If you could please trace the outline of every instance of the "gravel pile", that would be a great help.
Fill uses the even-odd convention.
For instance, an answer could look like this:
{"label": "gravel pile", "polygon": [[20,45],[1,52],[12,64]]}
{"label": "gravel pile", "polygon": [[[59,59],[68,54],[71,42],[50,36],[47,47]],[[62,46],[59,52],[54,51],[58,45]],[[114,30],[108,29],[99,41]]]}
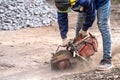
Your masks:
{"label": "gravel pile", "polygon": [[92,71],[84,73],[81,73],[69,75],[62,76],[58,78],[54,79],[51,80],[120,80],[120,68],[115,68],[110,71]]}
{"label": "gravel pile", "polygon": [[22,28],[31,27],[36,27],[47,26],[52,24],[52,22],[56,21],[56,10],[45,1],[47,0],[0,0],[0,30],[13,30]]}

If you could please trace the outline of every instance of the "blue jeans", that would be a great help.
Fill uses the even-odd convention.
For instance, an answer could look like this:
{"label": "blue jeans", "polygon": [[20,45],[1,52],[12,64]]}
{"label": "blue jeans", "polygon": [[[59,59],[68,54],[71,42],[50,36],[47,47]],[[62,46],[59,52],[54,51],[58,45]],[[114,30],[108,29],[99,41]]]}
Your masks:
{"label": "blue jeans", "polygon": [[[112,57],[112,43],[111,38],[110,23],[110,9],[111,3],[109,0],[109,2],[102,6],[98,8],[97,13],[97,19],[98,21],[97,22],[99,30],[100,30],[103,42],[103,59],[111,59]],[[78,35],[79,31],[81,28],[83,24],[84,23],[79,22],[82,20],[83,20],[82,22],[84,22],[84,21],[81,17],[81,20],[80,18],[81,16],[85,17],[83,16],[85,15],[78,13],[78,18],[76,26],[76,35]]]}

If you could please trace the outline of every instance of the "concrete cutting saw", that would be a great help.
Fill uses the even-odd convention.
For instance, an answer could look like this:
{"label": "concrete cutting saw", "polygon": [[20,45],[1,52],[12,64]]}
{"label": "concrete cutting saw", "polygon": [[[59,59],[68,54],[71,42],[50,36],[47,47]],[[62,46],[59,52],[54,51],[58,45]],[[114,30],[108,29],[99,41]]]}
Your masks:
{"label": "concrete cutting saw", "polygon": [[70,67],[71,67],[71,62],[73,58],[79,57],[82,61],[89,62],[88,60],[91,58],[89,57],[95,54],[96,51],[97,53],[98,43],[96,37],[90,33],[89,32],[88,36],[87,36],[83,38],[82,35],[80,35],[75,39],[73,40],[68,43],[68,46],[64,47],[66,48],[62,50],[63,49],[59,49],[64,46],[59,45],[55,53],[53,53],[51,60],[51,68],[54,69],[60,70],[62,69],[66,69]]}

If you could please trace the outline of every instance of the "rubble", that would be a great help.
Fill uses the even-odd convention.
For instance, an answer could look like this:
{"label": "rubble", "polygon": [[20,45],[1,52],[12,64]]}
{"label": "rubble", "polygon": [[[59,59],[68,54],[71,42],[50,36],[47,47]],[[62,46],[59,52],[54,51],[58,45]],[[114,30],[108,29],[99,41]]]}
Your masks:
{"label": "rubble", "polygon": [[52,24],[52,22],[56,21],[56,9],[55,9],[46,2],[46,0],[0,0],[0,30],[13,30],[22,28],[31,27],[36,27],[47,26]]}
{"label": "rubble", "polygon": [[115,68],[109,71],[97,71],[95,70],[83,73],[79,73],[70,75],[65,75],[58,78],[51,79],[54,80],[119,80],[120,78],[120,68]]}

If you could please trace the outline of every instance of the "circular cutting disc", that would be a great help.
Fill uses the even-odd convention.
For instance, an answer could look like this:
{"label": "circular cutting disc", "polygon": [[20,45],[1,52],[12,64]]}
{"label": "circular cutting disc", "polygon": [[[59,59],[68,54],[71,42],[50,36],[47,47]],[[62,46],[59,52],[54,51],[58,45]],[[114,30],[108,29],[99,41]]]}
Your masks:
{"label": "circular cutting disc", "polygon": [[70,67],[70,63],[69,60],[61,60],[63,61],[59,61],[57,64],[58,69],[61,69],[59,70],[64,69],[65,69],[69,67]]}

